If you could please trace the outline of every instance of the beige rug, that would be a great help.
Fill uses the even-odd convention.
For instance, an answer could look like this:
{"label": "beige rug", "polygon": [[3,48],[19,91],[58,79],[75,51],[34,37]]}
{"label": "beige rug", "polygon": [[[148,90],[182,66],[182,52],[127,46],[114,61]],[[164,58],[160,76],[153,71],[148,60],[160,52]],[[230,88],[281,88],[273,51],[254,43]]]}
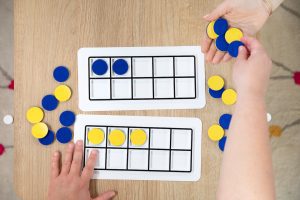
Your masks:
{"label": "beige rug", "polygon": [[[273,14],[261,32],[260,36],[266,48],[274,61],[274,66],[270,83],[270,87],[267,95],[268,111],[273,116],[270,125],[276,125],[274,131],[282,131],[281,137],[271,137],[273,152],[273,158],[276,180],[277,200],[300,200],[300,113],[300,85],[296,85],[293,79],[293,75],[296,71],[300,71],[300,0],[286,0],[282,6]],[[0,72],[0,140],[0,144],[4,145],[5,151],[0,157],[0,199],[11,200],[17,199],[13,191],[13,185],[12,181],[13,173],[13,126],[4,124],[2,120],[5,115],[13,113],[13,90],[9,89],[13,73],[12,66],[12,22],[12,1],[8,0],[0,0],[0,64],[4,70]]]}

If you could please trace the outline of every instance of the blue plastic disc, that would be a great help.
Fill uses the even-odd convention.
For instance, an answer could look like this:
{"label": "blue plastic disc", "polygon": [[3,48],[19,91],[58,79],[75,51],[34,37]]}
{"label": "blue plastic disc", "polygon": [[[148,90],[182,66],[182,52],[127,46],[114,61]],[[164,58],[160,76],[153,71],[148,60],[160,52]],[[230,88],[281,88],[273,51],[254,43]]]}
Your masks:
{"label": "blue plastic disc", "polygon": [[224,151],[227,138],[227,136],[224,136],[221,140],[220,139],[218,143],[219,149],[223,152]]}
{"label": "blue plastic disc", "polygon": [[222,128],[226,130],[229,129],[230,124],[232,116],[231,114],[226,114],[228,113],[221,115],[219,119],[219,124]]}
{"label": "blue plastic disc", "polygon": [[42,106],[45,110],[50,111],[51,111],[57,108],[58,104],[58,101],[54,95],[47,95],[43,97],[42,102]]}
{"label": "blue plastic disc", "polygon": [[219,51],[221,51],[226,52],[228,49],[229,45],[226,40],[224,35],[220,35],[216,40],[216,46]]}
{"label": "blue plastic disc", "polygon": [[222,88],[221,90],[216,91],[209,88],[209,95],[210,93],[211,97],[216,98],[221,98],[223,93],[225,89],[226,88]]}
{"label": "blue plastic disc", "polygon": [[57,67],[56,67],[53,73],[53,76],[56,81],[61,82],[65,82],[69,77],[69,73],[68,69],[64,66],[59,66]]}
{"label": "blue plastic disc", "polygon": [[217,35],[221,35],[225,34],[228,29],[228,24],[227,20],[223,18],[220,18],[216,20],[214,26],[214,30]]}
{"label": "blue plastic disc", "polygon": [[231,56],[236,58],[238,55],[239,47],[245,45],[241,42],[239,41],[235,41],[231,43],[230,44],[228,48],[228,52]]}
{"label": "blue plastic disc", "polygon": [[53,143],[55,137],[54,136],[54,132],[50,130],[49,129],[47,134],[44,138],[40,138],[39,141],[42,145],[49,145]]}
{"label": "blue plastic disc", "polygon": [[57,132],[56,135],[57,140],[61,143],[64,144],[65,144],[71,141],[72,139],[72,132],[69,128],[65,127],[60,128]]}
{"label": "blue plastic disc", "polygon": [[122,75],[126,73],[127,72],[129,67],[127,62],[123,59],[119,59],[114,62],[112,67],[114,72],[119,75]]}
{"label": "blue plastic disc", "polygon": [[93,62],[92,66],[92,70],[95,74],[99,75],[103,75],[107,72],[108,68],[108,66],[106,62],[107,61],[101,60],[103,59],[99,59],[97,60],[94,62]]}
{"label": "blue plastic disc", "polygon": [[75,114],[71,111],[66,111],[62,112],[59,119],[61,124],[64,126],[70,126],[74,124],[75,120]]}

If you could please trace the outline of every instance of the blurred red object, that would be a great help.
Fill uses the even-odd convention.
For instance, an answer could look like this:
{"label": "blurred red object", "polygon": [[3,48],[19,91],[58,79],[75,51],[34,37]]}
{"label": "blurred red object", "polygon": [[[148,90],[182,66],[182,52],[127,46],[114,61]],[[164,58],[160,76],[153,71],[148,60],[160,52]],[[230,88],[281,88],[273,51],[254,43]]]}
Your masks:
{"label": "blurred red object", "polygon": [[9,85],[8,88],[12,90],[14,90],[14,80],[12,80]]}

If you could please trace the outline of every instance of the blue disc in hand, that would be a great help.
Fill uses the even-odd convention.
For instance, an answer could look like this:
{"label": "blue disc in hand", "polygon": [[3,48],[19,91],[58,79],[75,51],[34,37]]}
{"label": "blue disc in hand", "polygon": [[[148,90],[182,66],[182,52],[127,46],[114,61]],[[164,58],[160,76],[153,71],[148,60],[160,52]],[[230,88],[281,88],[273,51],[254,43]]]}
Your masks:
{"label": "blue disc in hand", "polygon": [[217,35],[221,35],[225,34],[228,29],[228,24],[227,20],[223,18],[220,18],[216,20],[214,24],[214,30]]}
{"label": "blue disc in hand", "polygon": [[228,52],[231,56],[236,58],[238,56],[239,48],[240,46],[244,46],[245,45],[241,42],[239,41],[235,41],[231,43],[230,44],[228,48]]}
{"label": "blue disc in hand", "polygon": [[225,35],[220,35],[216,40],[216,46],[219,51],[227,52],[226,51],[228,50],[229,45],[226,40],[225,37]]}
{"label": "blue disc in hand", "polygon": [[226,130],[229,129],[230,124],[232,116],[231,114],[226,114],[228,113],[221,115],[219,119],[219,124],[222,128]]}
{"label": "blue disc in hand", "polygon": [[223,152],[224,151],[227,138],[227,136],[224,136],[221,140],[220,139],[218,143],[219,149]]}

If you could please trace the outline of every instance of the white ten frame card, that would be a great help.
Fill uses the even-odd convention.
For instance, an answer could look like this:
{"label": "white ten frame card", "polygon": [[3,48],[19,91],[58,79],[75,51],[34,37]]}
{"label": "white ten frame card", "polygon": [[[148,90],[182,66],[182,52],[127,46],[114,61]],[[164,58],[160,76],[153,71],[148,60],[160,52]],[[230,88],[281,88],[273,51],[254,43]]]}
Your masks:
{"label": "white ten frame card", "polygon": [[[93,179],[114,179],[137,180],[151,180],[174,181],[195,181],[199,180],[201,172],[201,140],[202,124],[199,118],[181,118],[159,117],[116,116],[84,115],[78,115],[75,123],[74,142],[80,140],[84,140],[84,166],[92,150],[97,150],[99,154],[94,173]],[[102,133],[102,141],[94,145],[89,139],[96,130]],[[122,135],[117,137],[125,139],[116,145],[112,141],[113,136],[116,132]],[[144,136],[144,142],[137,145],[133,142],[133,138],[138,139],[142,135]],[[136,134],[137,130],[142,131],[141,135]]]}
{"label": "white ten frame card", "polygon": [[84,111],[126,110],[166,109],[199,109],[205,106],[205,80],[204,57],[199,46],[175,46],[173,47],[129,47],[107,48],[81,48],[78,52],[78,68],[79,108]]}

